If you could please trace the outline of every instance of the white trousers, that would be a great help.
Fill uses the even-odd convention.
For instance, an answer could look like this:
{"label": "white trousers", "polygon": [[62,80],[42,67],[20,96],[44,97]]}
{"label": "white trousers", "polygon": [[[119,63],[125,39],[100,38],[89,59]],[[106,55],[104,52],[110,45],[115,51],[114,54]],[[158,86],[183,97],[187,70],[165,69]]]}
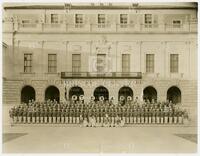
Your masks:
{"label": "white trousers", "polygon": [[152,117],[152,123],[155,124],[156,118],[154,117]]}
{"label": "white trousers", "polygon": [[42,115],[40,118],[40,123],[43,123],[44,119],[44,117]]}
{"label": "white trousers", "polygon": [[160,121],[160,117],[156,117],[156,123],[158,123],[159,125]]}
{"label": "white trousers", "polygon": [[18,122],[21,123],[22,123],[22,116],[19,116],[18,118]]}
{"label": "white trousers", "polygon": [[23,123],[26,123],[26,116],[23,116]]}
{"label": "white trousers", "polygon": [[29,115],[27,118],[28,125],[30,123],[31,119],[31,117]]}
{"label": "white trousers", "polygon": [[47,123],[47,116],[45,116],[44,119],[44,123]]}
{"label": "white trousers", "polygon": [[51,123],[52,123],[52,117],[50,115],[48,118],[48,122]]}
{"label": "white trousers", "polygon": [[150,120],[147,122],[151,124],[152,122],[152,117],[150,116],[148,120]]}
{"label": "white trousers", "polygon": [[141,121],[141,117],[137,117],[137,123],[139,123],[140,125]]}
{"label": "white trousers", "polygon": [[174,120],[175,125],[177,123],[177,119],[178,119],[175,115]]}
{"label": "white trousers", "polygon": [[141,117],[141,122],[143,125],[144,121],[144,117]]}
{"label": "white trousers", "polygon": [[160,119],[160,123],[163,124],[164,122],[164,118],[162,116]]}
{"label": "white trousers", "polygon": [[169,117],[169,123],[172,124],[173,120],[173,118],[171,117]]}
{"label": "white trousers", "polygon": [[164,117],[164,123],[167,124],[168,122],[168,117]]}
{"label": "white trousers", "polygon": [[53,123],[56,123],[56,118],[57,117],[53,116]]}
{"label": "white trousers", "polygon": [[36,123],[40,123],[39,122],[40,117],[38,115],[36,118]]}
{"label": "white trousers", "polygon": [[148,121],[148,117],[145,117],[145,122],[147,125]]}
{"label": "white trousers", "polygon": [[68,118],[69,117],[65,116],[65,123],[68,123]]}

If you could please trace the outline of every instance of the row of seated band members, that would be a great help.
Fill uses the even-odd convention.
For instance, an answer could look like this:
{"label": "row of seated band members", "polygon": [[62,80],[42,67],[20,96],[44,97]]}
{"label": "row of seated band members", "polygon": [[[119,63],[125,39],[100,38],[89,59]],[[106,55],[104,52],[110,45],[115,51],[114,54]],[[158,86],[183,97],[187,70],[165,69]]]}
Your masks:
{"label": "row of seated band members", "polygon": [[[188,114],[186,110],[181,110],[180,107],[172,107],[172,108],[168,105],[164,105],[164,107],[160,107],[154,108],[143,107],[140,104],[138,108],[130,107],[126,107],[119,105],[112,107],[113,106],[105,107],[85,107],[87,108],[79,107],[67,107],[66,103],[61,104],[49,105],[46,102],[37,104],[29,105],[21,105],[17,107],[12,108],[9,113],[12,119],[13,123],[42,123],[79,123],[81,118],[86,119],[91,118],[89,117],[94,116],[97,121],[106,117],[107,114],[109,118],[114,118],[118,117],[122,120],[123,118],[124,123],[164,123],[164,118],[166,123],[183,123],[183,118],[188,119]],[[40,107],[36,106],[40,105]]]}

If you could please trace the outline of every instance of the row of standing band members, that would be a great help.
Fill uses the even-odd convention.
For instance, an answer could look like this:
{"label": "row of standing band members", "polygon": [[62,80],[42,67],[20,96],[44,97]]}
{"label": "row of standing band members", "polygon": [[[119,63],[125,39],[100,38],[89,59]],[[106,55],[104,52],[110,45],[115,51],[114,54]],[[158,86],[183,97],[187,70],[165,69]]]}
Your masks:
{"label": "row of standing band members", "polygon": [[49,101],[43,102],[43,103],[31,101],[28,105],[26,104],[15,107],[10,110],[10,116],[14,123],[74,123],[81,123],[82,118],[84,121],[85,119],[89,120],[90,117],[94,117],[96,121],[101,121],[102,123],[107,115],[111,121],[118,117],[126,123],[183,123],[183,118],[188,118],[187,110],[182,110],[178,107],[176,107],[170,102],[160,103],[152,102],[154,103],[147,102],[140,104],[137,102],[129,101],[123,106],[119,104],[114,106],[112,103],[107,103],[103,101],[99,101],[97,102],[91,101],[87,104],[84,104],[83,101],[73,101],[59,104],[55,101]]}

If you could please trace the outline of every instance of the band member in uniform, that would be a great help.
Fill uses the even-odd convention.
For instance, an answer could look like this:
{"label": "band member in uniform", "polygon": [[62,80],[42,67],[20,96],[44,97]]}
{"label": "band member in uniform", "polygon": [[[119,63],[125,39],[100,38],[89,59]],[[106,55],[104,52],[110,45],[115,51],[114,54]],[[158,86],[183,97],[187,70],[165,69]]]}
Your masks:
{"label": "band member in uniform", "polygon": [[38,108],[36,111],[36,122],[38,125],[40,118],[40,110]]}
{"label": "band member in uniform", "polygon": [[48,119],[47,121],[48,115],[48,114],[46,106],[45,107],[43,110],[43,114],[44,118],[43,116],[44,120],[43,120],[46,125],[47,123]]}
{"label": "band member in uniform", "polygon": [[9,110],[10,121],[11,125],[11,127],[14,122],[14,108],[11,108],[11,110]]}
{"label": "band member in uniform", "polygon": [[156,120],[156,113],[154,107],[152,110],[152,123],[155,124]]}
{"label": "band member in uniform", "polygon": [[48,115],[48,122],[51,123],[52,123],[53,116],[53,112],[52,108],[50,108],[47,115]]}
{"label": "band member in uniform", "polygon": [[121,118],[117,115],[116,114],[115,123],[115,127],[119,127],[121,122]]}
{"label": "band member in uniform", "polygon": [[178,110],[178,123],[181,124],[183,123],[183,112],[180,110]]}
{"label": "band member in uniform", "polygon": [[152,121],[152,117],[153,113],[152,115],[152,110],[151,108],[148,112],[148,123],[150,123],[151,125]]}
{"label": "band member in uniform", "polygon": [[69,123],[69,107],[67,106],[65,114],[65,123]]}
{"label": "band member in uniform", "polygon": [[32,114],[32,123],[36,123],[36,109],[34,107]]}
{"label": "band member in uniform", "polygon": [[148,124],[148,109],[147,108],[144,110],[144,114],[145,124]]}
{"label": "band member in uniform", "polygon": [[80,114],[79,121],[80,126],[84,125],[83,124],[83,118],[82,114]]}
{"label": "band member in uniform", "polygon": [[105,114],[105,116],[103,124],[104,127],[109,127],[109,119],[108,114]]}
{"label": "band member in uniform", "polygon": [[141,118],[140,116],[141,120],[141,123],[144,124],[144,108],[142,108],[140,114]]}
{"label": "band member in uniform", "polygon": [[126,113],[125,108],[122,107],[121,111],[122,109],[122,121],[125,125],[126,117]]}
{"label": "band member in uniform", "polygon": [[94,116],[92,114],[91,119],[91,127],[96,127],[96,120]]}
{"label": "band member in uniform", "polygon": [[27,112],[27,121],[29,125],[31,122],[32,111],[31,110]]}
{"label": "band member in uniform", "polygon": [[64,124],[65,122],[65,110],[63,109],[61,109],[61,123]]}
{"label": "band member in uniform", "polygon": [[58,107],[57,113],[57,117],[56,115],[57,119],[57,123],[60,123],[61,121],[61,112],[59,108]]}
{"label": "band member in uniform", "polygon": [[160,124],[160,110],[158,108],[156,111],[156,123],[159,124]]}
{"label": "band member in uniform", "polygon": [[53,108],[53,122],[55,125],[56,121],[56,117],[57,115],[56,108]]}
{"label": "band member in uniform", "polygon": [[162,108],[160,111],[160,123],[163,124],[164,122],[164,113]]}
{"label": "band member in uniform", "polygon": [[137,108],[135,108],[132,113],[133,119],[133,123],[136,124],[137,122],[137,117],[138,113],[136,109]]}
{"label": "band member in uniform", "polygon": [[22,112],[23,112],[23,122],[24,124],[28,121],[26,121],[27,116],[27,112],[25,108],[24,108]]}
{"label": "band member in uniform", "polygon": [[137,123],[140,124],[141,122],[141,108],[138,108],[137,111],[136,115],[137,115],[136,119],[137,117]]}
{"label": "band member in uniform", "polygon": [[18,119],[18,109],[14,107],[13,111],[13,115],[14,123],[17,123]]}
{"label": "band member in uniform", "polygon": [[41,108],[40,115],[40,123],[43,123],[44,119],[44,112],[43,108]]}
{"label": "band member in uniform", "polygon": [[168,122],[169,115],[168,111],[165,111],[164,114],[164,123],[167,124]]}
{"label": "band member in uniform", "polygon": [[169,110],[169,124],[172,124],[173,122],[173,112],[171,108]]}

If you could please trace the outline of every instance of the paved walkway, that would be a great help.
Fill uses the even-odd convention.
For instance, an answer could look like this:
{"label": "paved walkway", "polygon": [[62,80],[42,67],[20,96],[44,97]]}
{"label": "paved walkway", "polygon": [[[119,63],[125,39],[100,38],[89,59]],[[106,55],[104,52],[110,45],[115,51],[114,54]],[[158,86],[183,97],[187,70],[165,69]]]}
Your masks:
{"label": "paved walkway", "polygon": [[189,153],[197,151],[197,139],[196,135],[197,133],[195,127],[163,127],[155,126],[157,127],[144,126],[130,127],[108,128],[99,127],[97,128],[90,128],[69,126],[55,125],[40,125],[36,126],[30,125],[21,125],[12,127],[8,126],[4,126],[3,133],[3,152],[6,153],[74,153],[117,153],[155,153]]}

